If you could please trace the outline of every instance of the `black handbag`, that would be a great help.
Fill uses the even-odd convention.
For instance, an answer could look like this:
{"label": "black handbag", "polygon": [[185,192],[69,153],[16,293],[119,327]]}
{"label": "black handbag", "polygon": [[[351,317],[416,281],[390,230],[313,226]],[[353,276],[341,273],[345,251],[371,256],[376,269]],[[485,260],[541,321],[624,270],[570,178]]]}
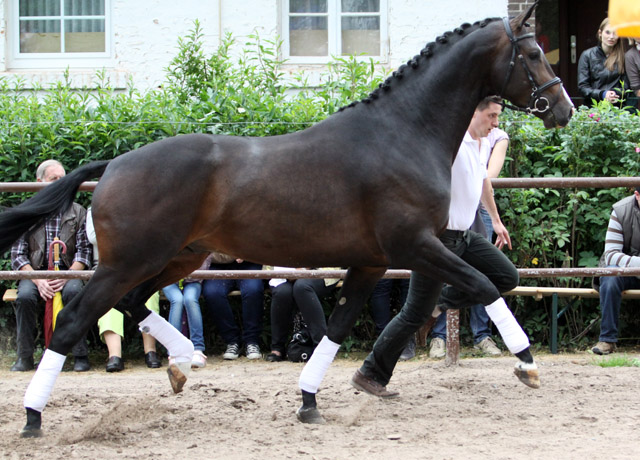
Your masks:
{"label": "black handbag", "polygon": [[292,339],[287,348],[287,357],[289,361],[296,362],[307,362],[313,352],[315,347],[306,326],[295,333],[294,334]]}

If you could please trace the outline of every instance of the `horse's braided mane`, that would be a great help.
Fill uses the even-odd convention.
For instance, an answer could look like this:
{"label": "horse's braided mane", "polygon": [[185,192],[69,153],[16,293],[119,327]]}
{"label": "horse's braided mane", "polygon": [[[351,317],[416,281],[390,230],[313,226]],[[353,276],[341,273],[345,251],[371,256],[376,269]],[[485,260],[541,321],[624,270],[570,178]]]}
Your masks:
{"label": "horse's braided mane", "polygon": [[424,64],[428,64],[428,60],[439,48],[447,48],[451,45],[463,39],[471,32],[480,28],[484,28],[491,22],[501,18],[487,18],[481,21],[476,21],[473,25],[465,23],[451,31],[446,32],[440,36],[436,37],[435,41],[427,43],[420,53],[402,65],[365,98],[360,101],[355,101],[346,106],[339,108],[339,112],[356,105],[360,102],[367,104],[378,98],[385,92],[389,92],[394,81],[399,81],[403,79],[406,69],[410,67],[415,69]]}

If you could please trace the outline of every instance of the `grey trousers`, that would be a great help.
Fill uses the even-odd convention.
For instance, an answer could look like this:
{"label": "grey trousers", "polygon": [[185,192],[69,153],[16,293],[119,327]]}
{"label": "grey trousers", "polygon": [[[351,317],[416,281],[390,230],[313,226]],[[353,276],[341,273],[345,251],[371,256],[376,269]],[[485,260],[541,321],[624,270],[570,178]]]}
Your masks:
{"label": "grey trousers", "polygon": [[[44,311],[44,302],[39,293],[37,287],[33,281],[27,279],[23,279],[19,281],[17,298],[14,304],[14,309],[16,317],[17,343],[17,355],[21,358],[25,358],[32,357],[35,349],[35,341],[38,323],[37,318],[39,310]],[[79,293],[83,286],[82,280],[78,279],[71,279],[63,286],[62,295],[63,304],[69,303],[74,296]],[[72,349],[73,356],[88,356],[88,348],[85,334],[78,343]]]}

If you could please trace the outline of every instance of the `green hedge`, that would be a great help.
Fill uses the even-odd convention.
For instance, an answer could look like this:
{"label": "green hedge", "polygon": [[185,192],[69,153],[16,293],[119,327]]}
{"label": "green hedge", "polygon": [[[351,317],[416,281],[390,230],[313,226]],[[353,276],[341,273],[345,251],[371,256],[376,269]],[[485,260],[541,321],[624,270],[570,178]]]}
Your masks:
{"label": "green hedge", "polygon": [[[353,57],[337,58],[326,68],[319,86],[310,89],[304,74],[289,75],[282,70],[283,62],[278,59],[280,42],[253,36],[243,46],[239,57],[234,59],[229,52],[239,46],[228,35],[215,53],[208,55],[203,51],[201,29],[196,21],[193,31],[179,42],[176,56],[167,69],[165,85],[158,89],[142,93],[130,85],[125,91],[114,91],[102,72],[95,74],[95,88],[76,90],[67,81],[45,89],[26,90],[23,82],[0,78],[0,168],[4,172],[3,181],[33,181],[37,164],[48,158],[60,159],[69,171],[88,161],[112,158],[153,141],[180,134],[197,132],[258,136],[276,135],[303,129],[323,119],[351,101],[363,98],[384,79],[375,62],[358,60]],[[511,177],[574,176],[636,176],[639,170],[640,130],[637,116],[604,103],[590,109],[580,108],[567,128],[546,131],[539,120],[517,113],[506,112],[501,119],[512,140],[502,175]],[[507,253],[518,267],[595,266],[602,250],[611,204],[628,194],[628,189],[497,189],[496,199],[504,221],[511,233],[515,248]],[[599,313],[598,302],[583,300],[566,313],[560,323],[560,346],[564,348],[582,347],[597,338]],[[550,300],[537,301],[523,297],[509,299],[512,307],[534,343],[546,346],[549,340]],[[349,342],[350,347],[365,348],[371,344],[372,323],[368,316],[362,318]],[[631,310],[623,308],[621,319],[621,338],[637,335],[640,321]],[[522,284],[589,286],[591,279],[552,279],[522,280]],[[0,330],[13,332],[13,313],[9,304],[0,307]],[[9,206],[20,202],[28,195],[5,193],[0,196],[0,205]],[[91,194],[80,194],[80,201],[87,205]],[[462,328],[463,341],[470,341],[469,330]],[[0,336],[0,349],[11,341]],[[8,260],[5,256],[1,269],[8,269]],[[2,282],[2,291],[14,283]]]}

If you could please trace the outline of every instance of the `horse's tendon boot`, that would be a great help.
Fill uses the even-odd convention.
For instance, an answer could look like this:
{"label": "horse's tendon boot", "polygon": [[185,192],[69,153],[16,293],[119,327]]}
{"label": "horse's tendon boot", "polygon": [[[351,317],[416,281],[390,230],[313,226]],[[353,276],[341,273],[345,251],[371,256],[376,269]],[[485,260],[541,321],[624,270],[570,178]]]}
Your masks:
{"label": "horse's tendon boot", "polygon": [[534,361],[532,364],[521,361],[515,365],[514,373],[518,378],[521,382],[530,387],[536,389],[540,388],[540,383],[539,372],[537,366]]}
{"label": "horse's tendon boot", "polygon": [[191,362],[188,363],[177,363],[169,365],[167,371],[172,389],[175,393],[179,393],[182,391],[183,387],[187,380],[188,370],[182,368],[186,366],[181,366],[181,364],[188,365],[190,371]]}

